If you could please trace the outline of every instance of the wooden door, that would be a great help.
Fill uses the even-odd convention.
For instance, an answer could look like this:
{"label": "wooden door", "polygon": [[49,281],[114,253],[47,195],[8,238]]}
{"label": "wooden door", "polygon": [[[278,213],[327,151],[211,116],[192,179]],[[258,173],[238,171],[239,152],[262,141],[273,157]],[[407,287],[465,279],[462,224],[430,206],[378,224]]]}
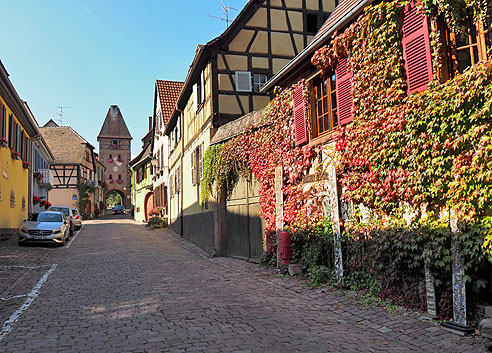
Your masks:
{"label": "wooden door", "polygon": [[259,214],[258,194],[259,186],[256,180],[248,181],[243,178],[241,178],[226,203],[226,218],[227,254],[230,256],[253,261],[258,261],[261,257],[264,251],[264,243],[263,239],[264,227],[264,223]]}

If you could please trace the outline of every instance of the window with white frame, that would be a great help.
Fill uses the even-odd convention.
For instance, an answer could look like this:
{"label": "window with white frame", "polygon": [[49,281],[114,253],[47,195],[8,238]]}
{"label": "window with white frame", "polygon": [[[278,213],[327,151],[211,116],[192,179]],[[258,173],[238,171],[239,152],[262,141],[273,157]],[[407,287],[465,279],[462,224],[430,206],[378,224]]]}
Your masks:
{"label": "window with white frame", "polygon": [[247,71],[236,71],[235,74],[236,91],[241,92],[251,92],[252,90],[252,83],[251,72]]}
{"label": "window with white frame", "polygon": [[253,88],[256,93],[260,92],[261,88],[266,84],[267,80],[267,75],[259,74],[254,74],[253,81]]}

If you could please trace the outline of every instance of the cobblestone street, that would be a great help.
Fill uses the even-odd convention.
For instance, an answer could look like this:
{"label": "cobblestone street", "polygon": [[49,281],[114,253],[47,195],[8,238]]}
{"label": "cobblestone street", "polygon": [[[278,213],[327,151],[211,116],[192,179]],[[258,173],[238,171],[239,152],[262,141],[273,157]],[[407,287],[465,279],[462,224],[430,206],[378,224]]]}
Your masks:
{"label": "cobblestone street", "polygon": [[101,220],[87,221],[77,237],[66,248],[36,247],[18,247],[15,241],[0,243],[0,317],[3,327],[0,336],[0,352],[202,352],[485,352],[479,338],[457,336],[441,329],[438,325],[420,320],[417,315],[406,313],[391,314],[380,308],[366,308],[349,293],[319,289],[310,289],[295,279],[281,277],[275,271],[230,258],[210,259],[195,246],[167,231],[151,230],[130,220],[116,217],[107,217]]}

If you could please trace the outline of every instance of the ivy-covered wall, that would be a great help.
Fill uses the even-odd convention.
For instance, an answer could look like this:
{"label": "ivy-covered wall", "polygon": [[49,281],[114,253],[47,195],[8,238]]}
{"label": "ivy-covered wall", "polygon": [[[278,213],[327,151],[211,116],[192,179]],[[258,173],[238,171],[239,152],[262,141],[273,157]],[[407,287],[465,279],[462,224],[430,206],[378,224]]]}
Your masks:
{"label": "ivy-covered wall", "polygon": [[[423,272],[424,263],[430,263],[437,279],[439,307],[445,317],[449,312],[450,264],[451,260],[449,219],[442,220],[443,209],[453,210],[459,221],[459,231],[455,238],[459,243],[466,265],[468,287],[472,300],[492,298],[490,271],[492,258],[491,204],[492,196],[492,117],[490,109],[492,102],[492,62],[484,62],[469,69],[443,84],[433,80],[426,91],[407,96],[403,56],[400,14],[409,1],[397,0],[367,7],[362,15],[342,33],[334,35],[330,42],[315,53],[311,62],[324,72],[333,70],[339,57],[348,56],[352,72],[353,122],[339,129],[329,160],[336,164],[338,181],[343,189],[342,200],[354,205],[350,221],[344,223],[344,264],[347,269],[345,279],[353,287],[370,289],[383,298],[392,298],[405,305],[424,309]],[[271,237],[275,228],[274,168],[280,165],[284,166],[284,224],[296,237],[294,252],[306,271],[319,276],[321,265],[330,273],[329,256],[313,256],[314,242],[319,244],[317,251],[332,251],[324,245],[330,235],[326,228],[322,202],[327,186],[323,180],[307,188],[303,182],[307,173],[323,176],[322,164],[317,162],[322,146],[295,146],[291,87],[280,91],[266,109],[262,123],[251,127],[244,133],[223,144],[207,177],[211,186],[214,181],[220,190],[231,190],[239,175],[253,173],[259,182],[261,214],[267,225],[266,230]],[[459,14],[468,6],[478,18],[490,15],[490,3],[481,1],[422,1],[425,12],[431,20],[442,16],[450,27],[459,30]],[[443,59],[437,33],[431,33],[434,73]],[[358,204],[371,210],[371,217],[362,217]]]}

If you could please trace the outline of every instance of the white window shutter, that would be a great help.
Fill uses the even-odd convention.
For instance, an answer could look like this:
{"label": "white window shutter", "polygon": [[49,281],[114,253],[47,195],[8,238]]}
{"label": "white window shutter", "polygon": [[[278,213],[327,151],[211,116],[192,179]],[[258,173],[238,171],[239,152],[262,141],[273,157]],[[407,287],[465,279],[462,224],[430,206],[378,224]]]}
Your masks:
{"label": "white window shutter", "polygon": [[236,91],[241,92],[251,92],[252,90],[251,76],[251,72],[247,71],[237,71],[235,72],[236,84]]}
{"label": "white window shutter", "polygon": [[200,99],[201,97],[201,103],[205,101],[205,73],[203,70],[201,73],[201,82],[200,86],[201,92]]}
{"label": "white window shutter", "polygon": [[198,86],[196,82],[193,86],[193,107],[195,113],[198,109]]}

